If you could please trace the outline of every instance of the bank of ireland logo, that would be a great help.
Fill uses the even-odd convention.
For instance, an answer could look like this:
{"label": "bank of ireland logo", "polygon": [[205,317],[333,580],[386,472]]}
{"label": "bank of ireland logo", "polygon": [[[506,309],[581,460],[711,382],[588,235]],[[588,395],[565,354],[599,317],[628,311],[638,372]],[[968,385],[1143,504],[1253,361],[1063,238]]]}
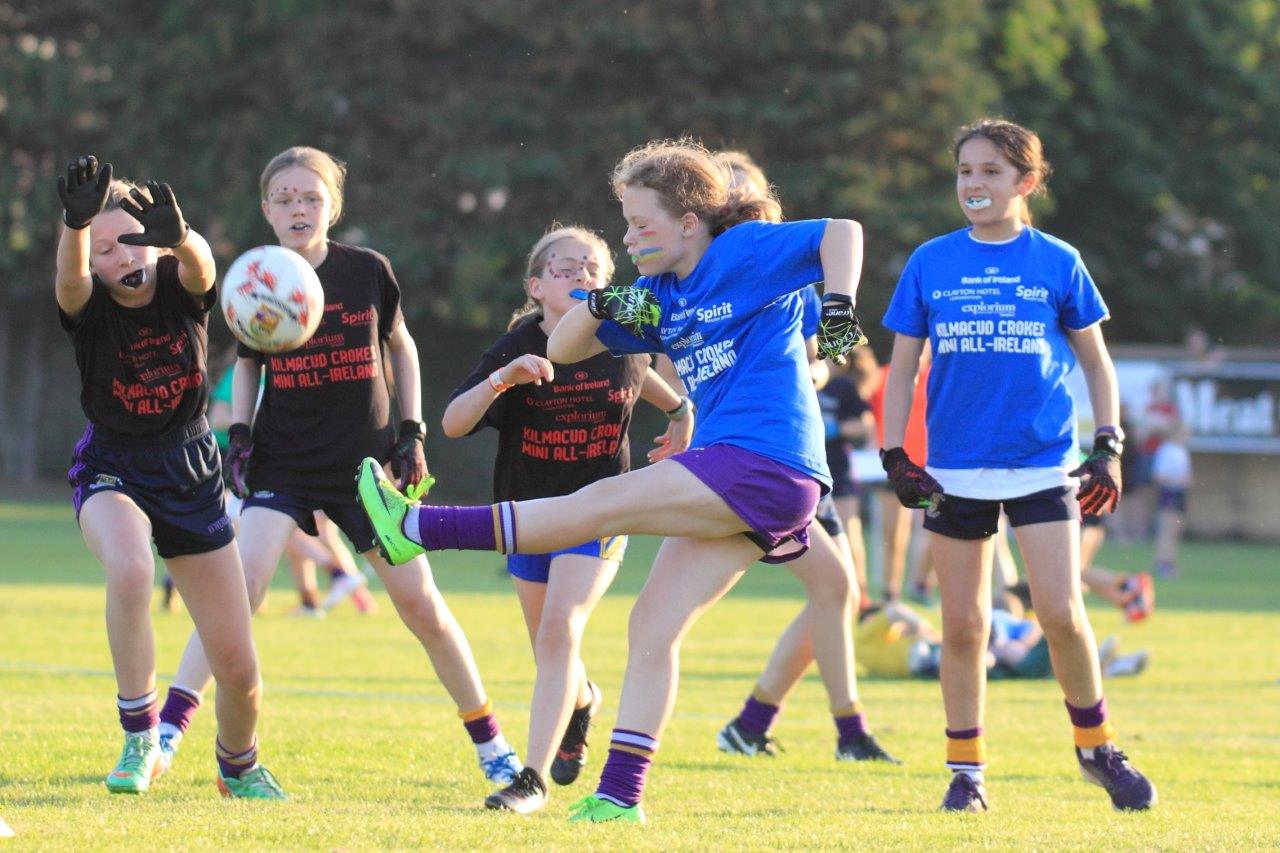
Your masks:
{"label": "bank of ireland logo", "polygon": [[994,266],[990,266],[985,268],[984,273],[987,275],[995,275],[999,273],[999,268]]}
{"label": "bank of ireland logo", "polygon": [[677,301],[680,307],[685,307],[687,304],[687,299],[683,297],[679,297]]}
{"label": "bank of ireland logo", "polygon": [[586,371],[577,371],[574,376],[575,380],[580,382],[585,380],[589,377],[589,373]]}

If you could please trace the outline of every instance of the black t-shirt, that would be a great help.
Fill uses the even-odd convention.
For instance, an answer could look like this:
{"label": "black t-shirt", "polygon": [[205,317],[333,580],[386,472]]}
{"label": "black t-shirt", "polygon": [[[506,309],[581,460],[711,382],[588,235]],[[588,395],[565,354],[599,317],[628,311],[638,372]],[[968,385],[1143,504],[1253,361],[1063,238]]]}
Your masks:
{"label": "black t-shirt", "polygon": [[208,402],[207,347],[208,314],[217,297],[213,289],[197,297],[184,290],[178,277],[178,259],[168,254],[157,259],[155,296],[147,305],[133,308],[122,306],[112,298],[105,285],[94,278],[90,299],[78,317],[72,318],[59,308],[60,323],[71,337],[82,382],[81,405],[87,419],[107,432],[139,439],[155,438],[183,427],[204,414]]}
{"label": "black t-shirt", "polygon": [[395,430],[390,417],[390,397],[384,369],[383,345],[403,318],[400,309],[400,289],[387,259],[376,251],[329,242],[327,257],[316,270],[324,291],[324,313],[314,336],[299,349],[279,354],[263,354],[241,344],[237,354],[259,361],[265,368],[264,390],[253,428],[254,445],[248,473],[249,488],[331,500],[348,500],[354,493],[353,479],[360,461],[368,455],[386,462],[394,444]]}
{"label": "black t-shirt", "polygon": [[[640,354],[615,358],[607,351],[572,365],[554,364],[554,382],[518,385],[496,398],[472,432],[489,425],[500,432],[493,479],[495,501],[520,500],[565,495],[598,480],[630,470],[628,431],[632,410],[646,376],[649,358]],[[451,394],[451,400],[487,379],[488,375],[525,353],[546,357],[547,337],[534,316],[500,338],[482,357],[475,369]]]}
{"label": "black t-shirt", "polygon": [[840,437],[839,427],[843,422],[860,418],[870,407],[861,397],[853,381],[845,376],[836,376],[831,378],[824,388],[818,392],[818,400],[823,419],[826,438],[825,446],[828,465],[833,478],[844,478],[850,475],[849,453],[853,448],[852,442]]}

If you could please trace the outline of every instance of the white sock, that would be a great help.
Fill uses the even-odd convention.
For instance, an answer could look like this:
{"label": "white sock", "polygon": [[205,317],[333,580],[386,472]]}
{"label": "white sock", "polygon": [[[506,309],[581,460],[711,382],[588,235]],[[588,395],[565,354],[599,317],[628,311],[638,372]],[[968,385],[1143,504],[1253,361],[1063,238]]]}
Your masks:
{"label": "white sock", "polygon": [[419,509],[416,507],[411,507],[407,511],[402,523],[402,533],[413,542],[417,543],[419,538],[419,528],[418,521]]}
{"label": "white sock", "polygon": [[172,746],[175,750],[183,737],[183,733],[181,729],[171,723],[165,722],[160,722],[158,730],[158,736],[170,736]]}
{"label": "white sock", "polygon": [[475,744],[476,751],[481,761],[489,761],[507,754],[513,751],[503,735],[499,734],[498,736],[484,743]]}
{"label": "white sock", "polygon": [[957,770],[954,770],[953,773],[966,775],[979,785],[984,784],[984,771],[979,769],[961,769]]}
{"label": "white sock", "polygon": [[1095,756],[1095,748],[1080,747],[1079,750],[1081,757],[1086,760],[1093,760]]}

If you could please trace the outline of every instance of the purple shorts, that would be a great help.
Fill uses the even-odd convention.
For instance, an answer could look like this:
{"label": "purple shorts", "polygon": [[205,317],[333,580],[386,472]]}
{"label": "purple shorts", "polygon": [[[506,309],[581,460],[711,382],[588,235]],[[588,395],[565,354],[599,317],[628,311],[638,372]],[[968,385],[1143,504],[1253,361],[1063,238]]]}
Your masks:
{"label": "purple shorts", "polygon": [[793,468],[750,451],[729,444],[718,444],[707,447],[692,449],[670,457],[681,464],[715,492],[752,529],[744,534],[764,551],[763,561],[769,563],[787,562],[802,555],[809,547],[807,528],[813,519],[822,488],[817,480]]}

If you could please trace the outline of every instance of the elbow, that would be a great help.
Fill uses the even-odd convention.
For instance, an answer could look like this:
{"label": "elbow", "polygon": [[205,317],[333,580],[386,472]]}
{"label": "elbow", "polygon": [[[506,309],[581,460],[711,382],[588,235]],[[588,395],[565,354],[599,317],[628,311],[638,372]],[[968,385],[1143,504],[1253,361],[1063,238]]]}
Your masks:
{"label": "elbow", "polygon": [[442,418],[441,427],[443,434],[448,438],[453,439],[463,437],[467,431],[459,418],[454,415],[448,408]]}

